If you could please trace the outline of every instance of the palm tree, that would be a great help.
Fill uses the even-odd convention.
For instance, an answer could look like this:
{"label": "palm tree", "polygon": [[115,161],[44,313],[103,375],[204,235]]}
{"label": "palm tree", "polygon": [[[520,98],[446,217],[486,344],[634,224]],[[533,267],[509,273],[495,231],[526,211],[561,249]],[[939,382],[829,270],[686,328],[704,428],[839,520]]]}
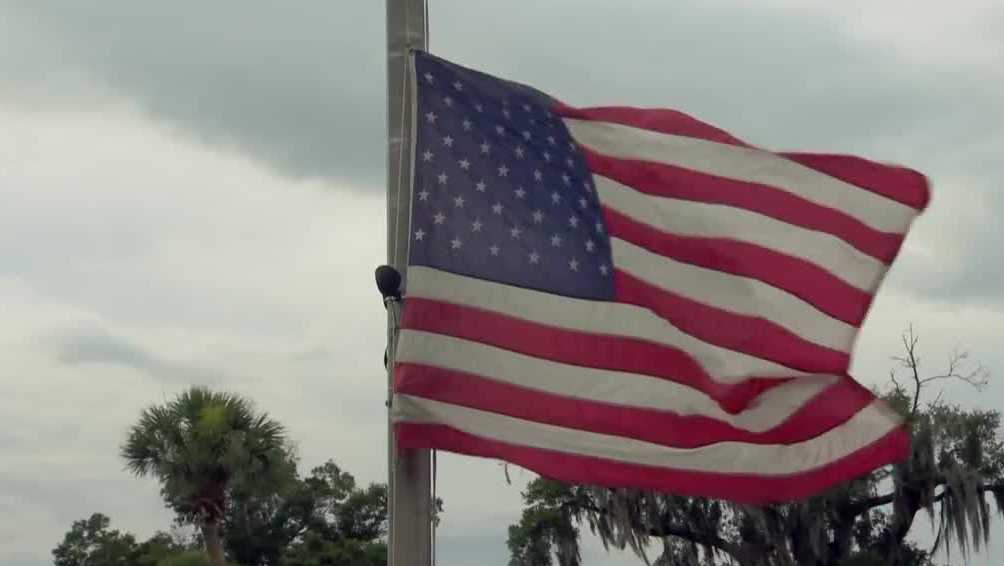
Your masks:
{"label": "palm tree", "polygon": [[159,480],[164,501],[184,520],[200,528],[211,563],[217,566],[225,565],[221,531],[221,525],[229,494],[236,485],[251,485],[274,481],[289,470],[290,456],[283,427],[264,413],[258,412],[248,400],[234,394],[214,392],[202,387],[193,387],[169,402],[144,408],[138,422],[133,425],[121,450],[127,469],[139,476],[153,476]]}

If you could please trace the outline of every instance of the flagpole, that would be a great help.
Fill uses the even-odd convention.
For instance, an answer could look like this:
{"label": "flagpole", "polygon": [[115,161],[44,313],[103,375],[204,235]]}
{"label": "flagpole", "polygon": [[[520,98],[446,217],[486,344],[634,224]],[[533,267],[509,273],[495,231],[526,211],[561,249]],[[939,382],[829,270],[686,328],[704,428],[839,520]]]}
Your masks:
{"label": "flagpole", "polygon": [[[426,0],[387,0],[388,100],[388,163],[387,220],[388,264],[401,273],[406,285],[406,269],[409,238],[409,212],[411,195],[413,128],[413,85],[408,74],[409,48],[427,48]],[[396,445],[392,423],[389,419],[389,486],[388,505],[389,519],[388,566],[430,566],[432,562],[432,506],[430,458],[430,450],[399,450]],[[400,304],[388,304],[388,396],[391,392],[396,330]]]}

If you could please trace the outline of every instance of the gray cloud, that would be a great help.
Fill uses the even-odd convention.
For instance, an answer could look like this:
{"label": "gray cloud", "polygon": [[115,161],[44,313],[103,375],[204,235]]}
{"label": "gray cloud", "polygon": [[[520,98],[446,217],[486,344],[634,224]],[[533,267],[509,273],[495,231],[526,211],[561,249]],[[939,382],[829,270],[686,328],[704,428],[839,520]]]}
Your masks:
{"label": "gray cloud", "polygon": [[70,365],[103,364],[117,365],[137,370],[162,383],[186,385],[190,384],[205,385],[214,385],[222,383],[237,384],[243,379],[218,370],[166,359],[126,339],[99,329],[81,329],[67,332],[53,339],[56,357],[62,362]]}
{"label": "gray cloud", "polygon": [[[528,11],[474,1],[431,2],[431,48],[443,56],[538,86],[574,104],[670,105],[684,108],[762,144],[849,151],[868,150],[887,160],[910,155],[910,148],[890,147],[889,139],[912,132],[965,141],[998,129],[984,117],[1002,108],[998,82],[975,77],[969,68],[911,65],[889,46],[850,41],[834,22],[812,11],[772,9],[737,3],[637,3],[628,8],[605,2],[575,3],[575,25],[561,25],[560,40],[547,44],[522,38],[546,38],[556,25],[568,22],[573,4],[554,3]],[[14,42],[47,72],[15,77],[51,91],[63,86],[52,77],[87,76],[133,98],[148,112],[206,140],[246,151],[292,175],[356,180],[360,186],[380,186],[384,156],[384,31],[382,4],[367,2],[299,2],[295,8],[230,1],[149,6],[123,1],[71,5],[48,1],[19,4],[8,19]],[[521,30],[515,35],[500,33],[489,42],[474,22],[490,19],[495,30]]]}
{"label": "gray cloud", "polygon": [[72,80],[95,82],[133,97],[144,110],[209,143],[245,151],[293,176],[362,180],[366,184],[379,184],[383,168],[384,107],[378,86],[384,81],[383,29],[382,10],[373,3],[334,3],[312,0],[295,4],[257,4],[230,1],[145,5],[124,1],[94,3],[26,2],[7,7],[2,30],[13,30],[9,36],[21,70],[15,77],[22,95],[49,98],[74,98]]}

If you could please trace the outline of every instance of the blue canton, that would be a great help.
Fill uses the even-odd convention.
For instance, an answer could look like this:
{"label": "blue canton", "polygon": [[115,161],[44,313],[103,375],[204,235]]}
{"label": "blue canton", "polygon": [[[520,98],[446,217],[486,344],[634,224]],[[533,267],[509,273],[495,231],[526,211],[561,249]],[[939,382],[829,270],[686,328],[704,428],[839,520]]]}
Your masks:
{"label": "blue canton", "polygon": [[426,53],[415,52],[417,92],[416,141],[409,263],[506,284],[574,297],[609,300],[613,298],[613,274],[609,240],[590,173],[585,164],[581,151],[560,119],[551,112],[552,100],[538,91],[445,62]]}

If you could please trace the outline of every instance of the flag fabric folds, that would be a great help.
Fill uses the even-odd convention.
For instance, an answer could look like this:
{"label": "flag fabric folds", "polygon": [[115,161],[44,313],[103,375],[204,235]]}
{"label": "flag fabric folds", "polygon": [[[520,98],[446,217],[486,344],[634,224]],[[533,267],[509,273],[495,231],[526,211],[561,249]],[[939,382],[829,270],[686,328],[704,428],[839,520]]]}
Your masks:
{"label": "flag fabric folds", "polygon": [[577,483],[640,488],[758,503],[803,498],[907,456],[910,438],[900,418],[847,374],[855,340],[873,299],[914,218],[926,207],[930,195],[925,177],[915,171],[851,156],[771,152],[753,147],[719,129],[674,110],[619,107],[573,108],[529,87],[470,70],[422,52],[413,53],[415,137],[406,294],[395,358],[393,416],[400,447],[437,449],[509,461],[552,478]]}

